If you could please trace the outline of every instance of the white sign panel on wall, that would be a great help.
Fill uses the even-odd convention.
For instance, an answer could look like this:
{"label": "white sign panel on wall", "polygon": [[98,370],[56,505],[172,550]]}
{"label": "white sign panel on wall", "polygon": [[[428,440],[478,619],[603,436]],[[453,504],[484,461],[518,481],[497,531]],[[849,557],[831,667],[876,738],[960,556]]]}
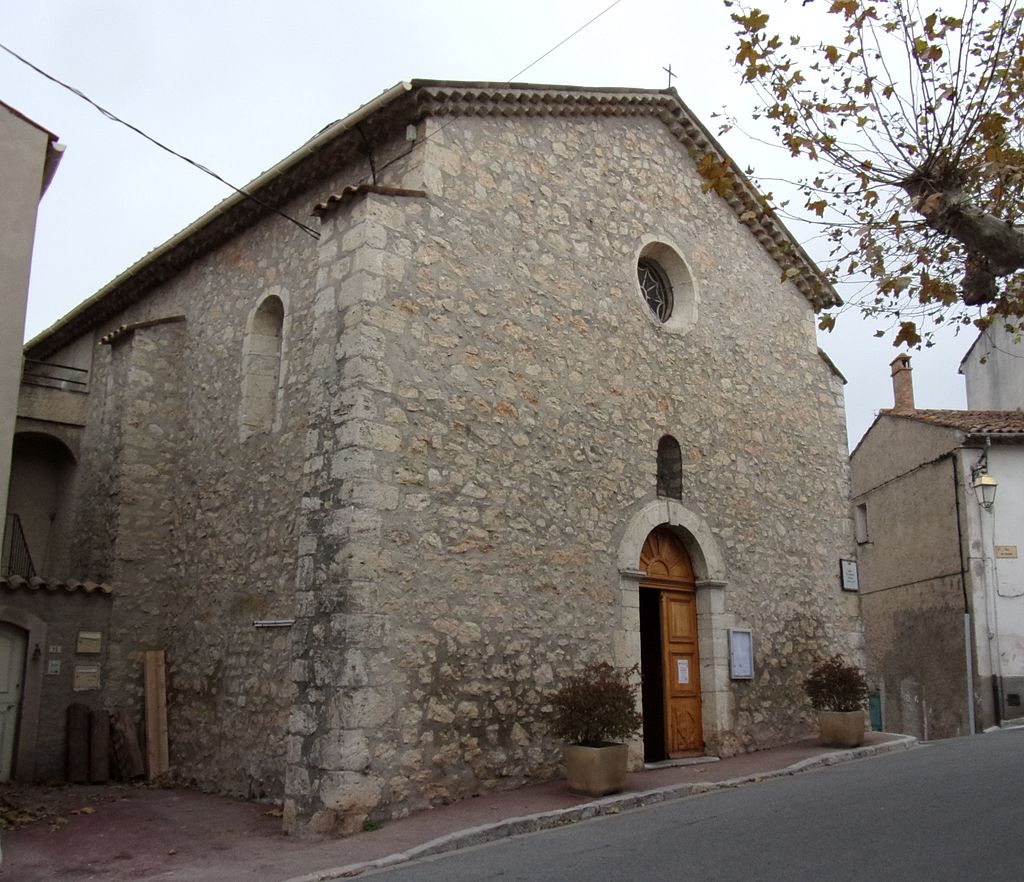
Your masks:
{"label": "white sign panel on wall", "polygon": [[730,679],[753,679],[753,664],[752,631],[748,629],[729,629],[730,664]]}

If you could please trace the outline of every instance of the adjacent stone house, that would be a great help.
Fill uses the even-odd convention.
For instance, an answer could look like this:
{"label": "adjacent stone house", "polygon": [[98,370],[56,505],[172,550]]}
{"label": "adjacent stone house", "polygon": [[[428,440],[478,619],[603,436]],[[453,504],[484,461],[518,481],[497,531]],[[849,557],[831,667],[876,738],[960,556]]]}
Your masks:
{"label": "adjacent stone house", "polygon": [[[167,650],[171,757],[176,776],[213,789],[284,799],[287,827],[346,833],[370,817],[394,817],[433,803],[557,773],[559,749],[546,734],[548,695],[566,673],[597,657],[643,668],[646,724],[632,761],[755,750],[809,733],[801,679],[822,655],[862,653],[858,597],[840,592],[838,561],[852,552],[841,376],[816,347],[814,313],[837,298],[736,168],[731,188],[706,193],[697,163],[731,162],[674,92],[415,81],[399,85],[324,131],[249,186],[260,203],[234,196],[152,253],[27,346],[30,356],[88,370],[88,411],[81,427],[52,566],[114,588],[103,692],[107,704],[139,707],[142,650]],[[730,632],[751,632],[753,672],[730,670]]]}
{"label": "adjacent stone house", "polygon": [[[981,391],[984,403],[1013,400],[1010,389],[993,387],[1006,369],[982,377],[989,365],[979,358],[966,358],[968,410],[936,410],[915,408],[909,356],[902,355],[893,361],[894,408],[881,412],[851,456],[851,477],[869,682],[879,693],[884,728],[930,739],[956,737],[1024,716],[1024,574],[1018,552],[1024,541],[1021,526],[1024,521],[1024,414],[1018,409],[995,410],[979,408],[975,393]],[[998,494],[991,503],[978,493],[993,479]]]}

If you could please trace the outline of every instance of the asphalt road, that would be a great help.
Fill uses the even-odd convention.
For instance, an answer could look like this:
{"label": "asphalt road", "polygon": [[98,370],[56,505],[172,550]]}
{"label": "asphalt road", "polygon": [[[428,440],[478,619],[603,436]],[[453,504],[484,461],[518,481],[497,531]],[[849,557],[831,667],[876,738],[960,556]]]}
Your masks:
{"label": "asphalt road", "polygon": [[716,882],[884,880],[916,882],[1024,881],[1024,729],[934,743],[916,749],[673,802],[495,843],[364,875],[378,882],[478,882],[485,880],[545,882],[598,882],[616,880],[712,880]]}

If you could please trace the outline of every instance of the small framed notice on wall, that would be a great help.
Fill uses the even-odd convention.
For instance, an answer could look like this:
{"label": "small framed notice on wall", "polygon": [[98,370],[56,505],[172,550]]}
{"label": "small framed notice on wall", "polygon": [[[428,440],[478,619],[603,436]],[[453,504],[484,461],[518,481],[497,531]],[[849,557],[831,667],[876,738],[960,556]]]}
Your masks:
{"label": "small framed notice on wall", "polygon": [[77,654],[100,654],[102,645],[102,633],[97,631],[83,631],[78,632],[76,651]]}
{"label": "small framed notice on wall", "polygon": [[729,640],[730,676],[733,680],[753,679],[753,662],[752,631],[748,629],[729,629]]}
{"label": "small framed notice on wall", "polygon": [[840,559],[840,568],[841,586],[842,590],[847,591],[855,592],[859,591],[859,581],[857,561],[852,559]]}
{"label": "small framed notice on wall", "polygon": [[93,664],[75,664],[73,674],[73,682],[72,687],[73,691],[82,691],[100,689],[100,669],[99,665]]}

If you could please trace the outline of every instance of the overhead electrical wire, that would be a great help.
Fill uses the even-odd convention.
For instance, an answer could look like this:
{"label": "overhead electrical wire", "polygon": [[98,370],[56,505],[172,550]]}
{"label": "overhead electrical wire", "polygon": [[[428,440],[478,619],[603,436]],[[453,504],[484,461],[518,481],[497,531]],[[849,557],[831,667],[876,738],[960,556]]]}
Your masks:
{"label": "overhead electrical wire", "polygon": [[[567,36],[503,82],[502,86],[508,86],[525,73],[614,8],[624,0],[614,0],[610,4]],[[409,149],[388,161],[378,168],[372,168],[372,174],[375,182],[377,174],[396,162],[411,154],[413,150],[430,140],[456,121],[457,117],[454,117],[440,126],[421,140],[417,140]],[[368,177],[364,176],[361,180],[365,181]]]}
{"label": "overhead electrical wire", "polygon": [[[1,49],[40,75],[85,101],[107,118],[128,128],[162,150],[192,166],[223,184],[235,192],[294,224],[305,233],[316,239],[321,238],[318,231],[230,182],[208,167],[175,150],[102,106],[83,92],[44,70],[0,42]],[[506,87],[621,3],[623,0],[614,1],[504,82]],[[378,169],[370,157],[372,173],[374,180],[379,172],[408,155],[415,149],[437,135],[455,121],[454,117],[420,140],[415,142],[410,149],[390,160]]]}
{"label": "overhead electrical wire", "polygon": [[141,129],[118,116],[93,100],[80,90],[66,83],[37,66],[4,44],[0,43],[1,49],[42,76],[72,93],[92,106],[107,118],[126,127],[173,156],[184,161],[223,184],[240,195],[258,204],[262,207],[284,218],[315,239],[320,239],[320,234],[313,228],[233,184],[206,166],[186,156],[164,144]]}

